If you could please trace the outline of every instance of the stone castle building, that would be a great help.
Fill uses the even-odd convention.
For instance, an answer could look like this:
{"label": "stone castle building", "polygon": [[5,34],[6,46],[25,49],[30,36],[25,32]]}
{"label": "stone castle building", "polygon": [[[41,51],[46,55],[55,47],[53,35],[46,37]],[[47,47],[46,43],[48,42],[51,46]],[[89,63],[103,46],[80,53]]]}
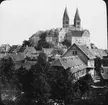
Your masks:
{"label": "stone castle building", "polygon": [[75,42],[77,44],[86,45],[89,49],[90,47],[90,34],[88,30],[86,29],[82,29],[81,24],[81,19],[79,15],[78,9],[77,7],[76,12],[74,18],[74,24],[72,25],[70,25],[70,20],[67,12],[67,8],[66,7],[63,15],[62,26],[61,32],[60,30],[58,38],[59,41],[57,42],[59,42],[58,45],[62,45],[61,44],[64,40],[68,40],[71,44],[72,46]]}
{"label": "stone castle building", "polygon": [[37,32],[29,38],[29,39],[35,47],[36,45],[37,47],[38,42],[40,39],[41,34],[44,33],[46,34],[46,42],[47,42],[54,45],[55,46],[62,46],[62,42],[65,40],[67,40],[72,46],[74,43],[77,44],[86,45],[89,49],[90,47],[90,34],[88,30],[86,29],[82,29],[81,24],[81,18],[80,18],[78,9],[77,7],[76,12],[74,17],[74,21],[73,23],[75,24],[70,24],[70,20],[68,14],[67,9],[66,7],[63,15],[62,23],[62,27],[60,28],[52,29],[44,31],[39,31]]}

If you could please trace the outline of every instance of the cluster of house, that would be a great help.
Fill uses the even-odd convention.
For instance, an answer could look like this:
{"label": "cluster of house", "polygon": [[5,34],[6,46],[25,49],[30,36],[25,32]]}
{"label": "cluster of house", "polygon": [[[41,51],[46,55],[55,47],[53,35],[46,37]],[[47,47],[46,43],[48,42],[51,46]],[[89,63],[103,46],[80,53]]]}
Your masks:
{"label": "cluster of house", "polygon": [[[107,52],[105,50],[99,49],[89,49],[87,46],[83,45],[73,44],[61,57],[52,62],[52,66],[56,68],[57,67],[59,67],[65,69],[65,70],[70,69],[71,74],[73,75],[74,79],[73,81],[77,81],[78,80],[82,77],[83,77],[88,74],[90,74],[94,82],[94,83],[99,82],[100,82],[101,78],[97,73],[97,71],[95,69],[95,58],[98,57],[102,60],[104,56],[107,56]],[[103,79],[108,80],[108,66],[107,66],[104,68],[102,64],[102,70],[100,70],[100,72],[102,76]]]}
{"label": "cluster of house", "polygon": [[[75,78],[75,81],[79,79],[81,77],[85,76],[86,74],[90,74],[95,82],[100,81],[100,77],[97,74],[95,68],[95,58],[98,57],[101,59],[103,59],[103,57],[108,55],[108,52],[104,50],[94,47],[93,44],[91,47],[90,38],[90,34],[88,30],[86,29],[82,29],[81,26],[81,21],[77,8],[74,19],[74,25],[69,25],[69,17],[67,12],[67,8],[66,7],[63,16],[63,27],[59,29],[53,30],[48,31],[48,33],[46,37],[46,41],[50,43],[53,43],[56,47],[57,45],[59,50],[60,46],[62,48],[64,53],[61,55],[56,53],[56,54],[51,53],[53,52],[55,48],[43,48],[42,51],[37,51],[32,45],[31,47],[27,46],[23,49],[21,49],[21,46],[14,46],[10,48],[10,47],[8,44],[6,48],[5,44],[4,47],[2,45],[2,52],[4,49],[7,53],[8,49],[10,53],[6,54],[0,53],[0,58],[5,57],[3,58],[8,58],[10,55],[16,63],[17,64],[16,67],[17,69],[21,67],[22,66],[27,68],[28,69],[32,66],[30,65],[36,64],[36,60],[40,52],[45,52],[49,59],[53,59],[51,61],[51,65],[54,67],[60,67],[64,69],[70,69],[70,70],[72,74]],[[104,79],[108,79],[108,69],[107,65],[106,67],[102,65],[103,70],[101,72],[102,76]],[[31,41],[33,38],[34,42],[33,43],[37,44],[39,40],[40,34],[43,32],[37,32],[37,34],[32,36],[30,39]],[[70,42],[71,46],[68,48],[63,47],[62,43],[65,39],[66,40],[69,42]]]}

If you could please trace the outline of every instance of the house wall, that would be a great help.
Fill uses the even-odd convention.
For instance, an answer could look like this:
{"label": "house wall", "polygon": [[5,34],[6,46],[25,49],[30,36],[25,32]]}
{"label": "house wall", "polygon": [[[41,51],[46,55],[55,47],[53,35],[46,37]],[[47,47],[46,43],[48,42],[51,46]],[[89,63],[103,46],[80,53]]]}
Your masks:
{"label": "house wall", "polygon": [[62,42],[64,39],[66,33],[65,29],[62,29],[59,33],[58,42]]}
{"label": "house wall", "polygon": [[73,51],[77,51],[77,54],[82,61],[86,64],[88,64],[88,59],[83,52],[79,50],[79,47],[78,49],[75,45],[73,46],[72,47],[68,52],[63,55],[64,57],[73,56],[74,56],[73,53]]}
{"label": "house wall", "polygon": [[90,60],[88,60],[88,67],[93,67],[94,69],[94,65],[95,61],[92,59]]}
{"label": "house wall", "polygon": [[85,45],[89,47],[90,49],[90,38],[88,37],[83,36],[81,37],[72,37],[71,41],[71,45],[75,44],[73,43]]}
{"label": "house wall", "polygon": [[52,42],[52,37],[51,36],[47,36],[46,39],[47,42]]}
{"label": "house wall", "polygon": [[84,70],[81,70],[73,74],[76,80],[77,79],[78,81],[79,78],[85,76],[87,74],[86,69],[82,69]]}

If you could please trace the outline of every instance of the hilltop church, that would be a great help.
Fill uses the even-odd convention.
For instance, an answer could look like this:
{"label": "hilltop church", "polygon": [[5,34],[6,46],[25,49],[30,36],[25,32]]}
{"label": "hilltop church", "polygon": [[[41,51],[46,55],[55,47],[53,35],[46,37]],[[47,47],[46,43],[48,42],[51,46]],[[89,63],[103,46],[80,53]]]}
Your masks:
{"label": "hilltop church", "polygon": [[78,9],[77,7],[76,12],[74,18],[74,24],[72,25],[70,25],[70,21],[67,11],[67,7],[66,7],[63,15],[62,26],[62,28],[60,32],[59,31],[58,41],[59,43],[58,42],[59,47],[64,40],[69,40],[67,41],[71,43],[72,46],[75,42],[76,44],[85,45],[89,48],[90,48],[90,34],[88,30],[86,29],[82,29],[81,24],[81,19],[79,15]]}
{"label": "hilltop church", "polygon": [[[74,21],[73,23],[75,24],[70,24],[70,20],[67,12],[67,8],[65,8],[62,21],[62,28],[59,28],[47,30],[45,32],[46,34],[46,41],[49,43],[53,44],[55,46],[63,46],[62,42],[66,40],[71,44],[69,45],[73,45],[74,43],[77,44],[81,45],[85,45],[89,48],[91,48],[90,45],[90,34],[88,30],[87,29],[83,29],[81,26],[81,18],[80,18],[78,9],[77,7],[76,12],[74,17]],[[37,32],[28,39],[33,41],[31,42],[36,46],[37,46],[39,39],[40,41],[40,36],[44,31],[42,32],[43,31],[39,31]]]}

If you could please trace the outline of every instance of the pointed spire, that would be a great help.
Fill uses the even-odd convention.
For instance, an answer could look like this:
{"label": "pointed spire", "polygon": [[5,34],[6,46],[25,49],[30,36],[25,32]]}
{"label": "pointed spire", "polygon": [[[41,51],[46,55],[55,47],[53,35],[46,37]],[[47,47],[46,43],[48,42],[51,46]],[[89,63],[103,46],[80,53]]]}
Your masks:
{"label": "pointed spire", "polygon": [[68,18],[69,20],[69,17],[67,11],[67,7],[66,5],[64,13],[63,18]]}
{"label": "pointed spire", "polygon": [[67,7],[65,7],[65,10],[63,16],[63,28],[65,28],[69,26],[69,17],[67,11]]}
{"label": "pointed spire", "polygon": [[77,7],[75,15],[74,20],[81,20],[79,15],[78,8],[79,7]]}
{"label": "pointed spire", "polygon": [[80,29],[81,25],[81,20],[79,14],[78,9],[77,7],[74,19],[74,26],[78,29]]}

